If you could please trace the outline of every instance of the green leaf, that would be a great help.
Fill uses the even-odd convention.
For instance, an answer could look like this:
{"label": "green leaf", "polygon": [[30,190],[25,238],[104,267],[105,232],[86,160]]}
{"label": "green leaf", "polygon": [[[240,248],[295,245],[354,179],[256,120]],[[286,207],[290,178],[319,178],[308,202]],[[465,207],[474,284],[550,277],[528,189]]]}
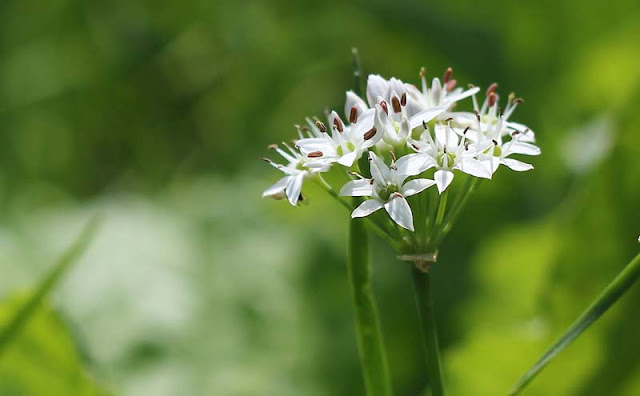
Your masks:
{"label": "green leaf", "polygon": [[[30,315],[29,324],[13,337],[10,348],[6,348],[0,362],[0,395],[35,395],[84,396],[103,395],[107,393],[98,387],[87,371],[65,322],[47,303],[43,302],[40,308]],[[0,323],[5,322],[33,298],[33,294],[22,294],[3,301],[0,305]]]}
{"label": "green leaf", "polygon": [[32,316],[42,301],[56,285],[70,266],[75,263],[88,246],[94,235],[98,225],[98,218],[94,218],[87,223],[79,236],[75,241],[62,255],[56,263],[40,282],[36,289],[24,303],[16,310],[14,315],[9,319],[0,331],[0,357],[1,359],[6,349],[21,331]]}
{"label": "green leaf", "polygon": [[557,355],[561,352],[573,341],[585,331],[589,326],[603,315],[629,288],[640,276],[640,254],[638,254],[621,272],[608,286],[604,291],[568,329],[521,378],[512,389],[509,395],[516,395]]}

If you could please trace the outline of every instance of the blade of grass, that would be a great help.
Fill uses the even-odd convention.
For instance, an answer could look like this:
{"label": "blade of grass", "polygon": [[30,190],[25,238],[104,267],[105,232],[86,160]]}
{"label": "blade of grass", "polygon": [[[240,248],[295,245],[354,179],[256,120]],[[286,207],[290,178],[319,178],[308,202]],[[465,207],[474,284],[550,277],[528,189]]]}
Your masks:
{"label": "blade of grass", "polygon": [[57,284],[65,273],[68,268],[73,265],[86,249],[93,238],[97,229],[99,222],[98,218],[93,218],[87,223],[78,237],[70,247],[66,250],[47,274],[42,279],[33,293],[9,321],[0,331],[0,356],[20,332],[27,323],[37,309],[40,303]]}
{"label": "blade of grass", "polygon": [[542,356],[520,379],[512,389],[509,395],[513,396],[521,392],[552,359],[561,352],[573,341],[585,331],[591,324],[602,316],[608,309],[612,305],[619,299],[640,276],[640,254],[638,254],[618,275],[607,287],[602,293],[576,320],[567,330]]}

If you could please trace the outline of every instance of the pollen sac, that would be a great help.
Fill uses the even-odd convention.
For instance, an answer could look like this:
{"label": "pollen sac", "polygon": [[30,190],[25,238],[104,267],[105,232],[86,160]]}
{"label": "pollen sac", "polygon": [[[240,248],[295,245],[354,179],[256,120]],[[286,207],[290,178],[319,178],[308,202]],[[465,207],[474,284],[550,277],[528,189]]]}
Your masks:
{"label": "pollen sac", "polygon": [[377,132],[377,131],[376,127],[373,127],[363,135],[364,140],[369,140],[373,138]]}
{"label": "pollen sac", "polygon": [[494,93],[496,92],[490,92],[487,98],[489,107],[493,107],[495,104],[497,100],[497,95]]}
{"label": "pollen sac", "polygon": [[325,133],[327,132],[327,128],[325,124],[320,121],[316,121],[316,125],[320,131],[320,132]]}
{"label": "pollen sac", "polygon": [[447,84],[450,80],[453,72],[451,67],[449,67],[445,72],[443,78],[443,83]]}
{"label": "pollen sac", "polygon": [[487,97],[492,93],[496,91],[498,87],[498,84],[494,82],[488,88],[486,92]]}
{"label": "pollen sac", "polygon": [[394,96],[391,101],[392,102],[392,106],[395,113],[399,113],[402,111],[401,108],[400,100],[395,96]]}
{"label": "pollen sac", "polygon": [[403,106],[406,106],[407,102],[407,97],[406,93],[407,92],[403,93],[400,100],[400,104]]}
{"label": "pollen sac", "polygon": [[350,112],[349,117],[349,121],[351,124],[355,124],[357,122],[358,116],[358,112],[356,106],[352,106]]}
{"label": "pollen sac", "polygon": [[389,111],[388,110],[388,106],[386,102],[381,100],[380,105],[385,113],[388,115]]}
{"label": "pollen sac", "polygon": [[307,157],[311,158],[315,158],[322,157],[323,155],[322,151],[315,151],[307,154]]}
{"label": "pollen sac", "polygon": [[344,130],[344,125],[342,121],[339,117],[335,117],[333,122],[334,126],[334,128],[338,130],[339,132],[343,132]]}

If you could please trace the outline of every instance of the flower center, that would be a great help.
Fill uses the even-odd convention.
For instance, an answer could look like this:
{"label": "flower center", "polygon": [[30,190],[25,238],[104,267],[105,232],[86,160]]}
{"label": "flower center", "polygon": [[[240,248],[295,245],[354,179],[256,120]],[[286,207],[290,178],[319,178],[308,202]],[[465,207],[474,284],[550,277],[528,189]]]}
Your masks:
{"label": "flower center", "polygon": [[[438,166],[443,167],[450,167],[454,162],[456,158],[456,154],[449,152],[450,153],[441,152],[437,155],[436,159]],[[445,163],[445,158],[446,160],[446,166]]]}
{"label": "flower center", "polygon": [[388,200],[391,195],[399,191],[397,186],[394,184],[388,184],[385,188],[379,189],[378,194],[382,200]]}
{"label": "flower center", "polygon": [[355,146],[351,141],[350,143],[349,141],[344,143],[337,147],[336,151],[339,156],[344,156],[347,152],[351,152],[355,150]]}

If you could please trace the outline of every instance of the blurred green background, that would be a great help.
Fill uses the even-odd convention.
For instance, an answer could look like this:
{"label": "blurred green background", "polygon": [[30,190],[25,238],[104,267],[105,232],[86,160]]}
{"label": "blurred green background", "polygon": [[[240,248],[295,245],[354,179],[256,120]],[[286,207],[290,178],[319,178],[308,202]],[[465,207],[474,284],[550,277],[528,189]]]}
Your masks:
{"label": "blurred green background", "polygon": [[[638,250],[640,224],[640,3],[634,0],[518,2],[503,0],[441,2],[241,1],[156,1],[4,0],[0,6],[0,318],[2,324],[94,212],[106,220],[95,242],[0,360],[0,395],[363,395],[345,265],[347,213],[317,190],[307,189],[310,205],[297,208],[259,197],[281,175],[257,159],[268,154],[266,145],[295,137],[294,124],[329,107],[343,109],[344,91],[352,87],[350,47],[359,47],[365,71],[416,83],[421,65],[433,78],[452,65],[459,83],[485,86],[497,80],[503,95],[514,90],[527,101],[513,117],[535,130],[543,155],[532,160],[536,170],[520,175],[502,168],[490,183],[483,184],[443,247],[433,274],[446,381],[451,395],[504,395],[554,338],[560,334]],[[640,395],[640,289],[639,285],[545,370],[524,395]],[[375,281],[396,395],[420,395],[426,382],[408,270],[382,243],[375,243]]]}

